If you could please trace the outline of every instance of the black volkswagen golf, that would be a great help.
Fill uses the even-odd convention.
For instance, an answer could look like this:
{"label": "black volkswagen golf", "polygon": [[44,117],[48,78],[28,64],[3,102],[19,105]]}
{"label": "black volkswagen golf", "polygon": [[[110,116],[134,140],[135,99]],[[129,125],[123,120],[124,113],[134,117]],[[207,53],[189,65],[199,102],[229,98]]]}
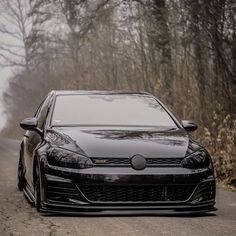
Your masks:
{"label": "black volkswagen golf", "polygon": [[38,211],[55,213],[76,214],[150,214],[175,213],[180,214],[201,213],[215,210],[215,180],[211,158],[207,150],[189,136],[189,132],[193,131],[198,127],[194,123],[186,120],[180,123],[162,103],[151,94],[142,92],[98,91],[51,91],[39,107],[34,117],[25,119],[19,124],[26,132],[21,144],[18,171],[18,190],[23,190],[28,200],[34,204]]}

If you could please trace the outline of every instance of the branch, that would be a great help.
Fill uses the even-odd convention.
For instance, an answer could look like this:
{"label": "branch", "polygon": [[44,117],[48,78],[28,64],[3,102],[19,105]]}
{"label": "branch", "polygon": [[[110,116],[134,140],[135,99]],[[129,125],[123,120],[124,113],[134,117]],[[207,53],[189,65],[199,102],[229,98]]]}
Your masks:
{"label": "branch", "polygon": [[6,64],[2,63],[2,65],[4,65],[8,67],[11,66],[18,66],[25,67],[26,65],[22,63],[17,62],[12,60],[8,57],[5,55],[1,53],[0,52],[0,57],[2,57],[6,62]]}
{"label": "branch", "polygon": [[18,40],[22,40],[22,37],[18,36],[20,35],[14,32],[9,31],[6,27],[5,25],[0,25],[0,33],[5,34],[7,34],[14,38]]}
{"label": "branch", "polygon": [[8,43],[1,42],[1,46],[11,48],[13,48],[18,49],[16,48],[20,49],[24,49],[25,48],[21,45],[8,44]]}
{"label": "branch", "polygon": [[0,51],[3,51],[8,53],[14,56],[18,57],[25,58],[25,56],[21,54],[19,54],[13,51],[8,48],[6,48],[1,45],[0,46]]}

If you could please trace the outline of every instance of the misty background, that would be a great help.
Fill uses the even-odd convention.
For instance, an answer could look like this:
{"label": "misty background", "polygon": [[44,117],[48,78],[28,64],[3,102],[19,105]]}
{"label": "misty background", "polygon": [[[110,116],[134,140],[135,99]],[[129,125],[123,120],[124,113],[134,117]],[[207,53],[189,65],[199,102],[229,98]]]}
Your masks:
{"label": "misty background", "polygon": [[7,119],[3,105],[2,98],[4,91],[6,91],[8,86],[8,79],[9,79],[11,75],[11,71],[8,70],[10,69],[4,69],[0,70],[0,132],[3,129],[6,122],[6,117]]}
{"label": "misty background", "polygon": [[23,132],[19,127],[19,123],[24,117],[32,116],[40,103],[50,90],[63,89],[90,89],[144,91],[152,93],[167,105],[179,119],[190,119],[198,122],[199,128],[193,135],[196,139],[206,146],[213,157],[216,173],[218,180],[231,185],[236,185],[236,31],[236,5],[235,0],[211,0],[207,1],[195,0],[55,0],[0,0],[0,91],[1,96],[0,117],[1,136],[20,138]]}

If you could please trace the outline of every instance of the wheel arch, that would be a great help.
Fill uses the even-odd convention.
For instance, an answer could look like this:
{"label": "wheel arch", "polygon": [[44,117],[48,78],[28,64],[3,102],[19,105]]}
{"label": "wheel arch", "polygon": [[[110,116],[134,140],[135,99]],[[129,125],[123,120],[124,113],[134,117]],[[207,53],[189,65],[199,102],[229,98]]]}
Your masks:
{"label": "wheel arch", "polygon": [[36,167],[39,167],[39,176],[41,180],[42,177],[41,172],[44,167],[44,164],[46,159],[46,155],[47,145],[44,144],[40,146],[35,150],[35,153],[33,157],[33,183],[35,183],[36,173]]}
{"label": "wheel arch", "polygon": [[19,155],[19,159],[20,157],[25,168],[24,152],[24,142],[23,139],[20,145]]}

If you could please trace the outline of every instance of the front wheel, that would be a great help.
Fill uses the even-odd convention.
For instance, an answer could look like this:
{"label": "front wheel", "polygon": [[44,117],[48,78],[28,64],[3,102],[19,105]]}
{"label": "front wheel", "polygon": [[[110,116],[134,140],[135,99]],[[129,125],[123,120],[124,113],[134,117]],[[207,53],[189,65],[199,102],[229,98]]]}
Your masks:
{"label": "front wheel", "polygon": [[23,163],[22,160],[22,155],[20,154],[19,162],[18,164],[17,179],[17,186],[20,191],[22,191],[24,189],[25,185],[24,169]]}

